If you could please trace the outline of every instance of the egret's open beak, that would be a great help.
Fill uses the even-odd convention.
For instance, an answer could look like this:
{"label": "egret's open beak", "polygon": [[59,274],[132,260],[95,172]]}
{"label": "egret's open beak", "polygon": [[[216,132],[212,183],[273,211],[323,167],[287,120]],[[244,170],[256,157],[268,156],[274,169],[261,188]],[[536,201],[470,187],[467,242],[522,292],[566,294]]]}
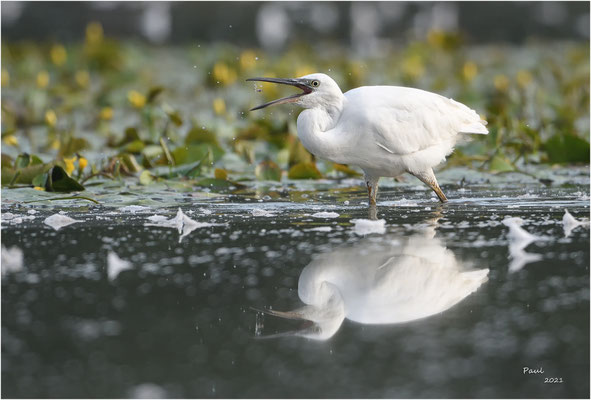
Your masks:
{"label": "egret's open beak", "polygon": [[253,108],[250,111],[261,109],[272,105],[288,103],[294,102],[300,97],[304,95],[308,94],[312,92],[312,90],[308,84],[307,81],[299,79],[268,78],[250,78],[245,81],[255,81],[268,82],[287,85],[294,86],[304,91],[301,93],[286,97],[271,101]]}

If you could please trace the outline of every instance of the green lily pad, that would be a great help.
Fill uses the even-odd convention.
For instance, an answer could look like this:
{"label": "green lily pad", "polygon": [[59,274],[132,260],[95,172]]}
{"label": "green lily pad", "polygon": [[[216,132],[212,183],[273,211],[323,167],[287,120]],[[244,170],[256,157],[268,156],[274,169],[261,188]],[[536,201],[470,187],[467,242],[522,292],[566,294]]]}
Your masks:
{"label": "green lily pad", "polygon": [[302,162],[304,163],[299,163],[290,168],[288,174],[288,179],[318,179],[322,178],[322,174],[320,172],[317,168],[315,162]]}
{"label": "green lily pad", "polygon": [[258,164],[255,170],[255,175],[258,180],[281,181],[282,172],[281,168],[277,164],[270,160],[262,162]]}
{"label": "green lily pad", "polygon": [[205,143],[213,145],[219,146],[219,142],[215,133],[203,128],[195,126],[188,132],[184,142],[187,144],[198,144]]}
{"label": "green lily pad", "polygon": [[357,171],[344,164],[339,164],[335,163],[334,165],[334,169],[345,174],[349,176],[360,176],[361,174]]}
{"label": "green lily pad", "polygon": [[194,183],[198,186],[211,188],[219,190],[222,189],[228,189],[231,187],[240,188],[244,188],[245,185],[232,181],[213,178],[204,178]]}
{"label": "green lily pad", "polygon": [[513,171],[516,169],[511,162],[505,157],[497,153],[490,162],[489,169],[492,172],[504,172]]}
{"label": "green lily pad", "polygon": [[154,178],[150,172],[146,170],[144,170],[140,175],[139,180],[140,184],[146,186],[150,184],[154,181]]}
{"label": "green lily pad", "polygon": [[546,141],[543,146],[548,155],[548,160],[553,163],[573,163],[578,162],[585,163],[589,163],[590,159],[589,155],[590,147],[589,142],[582,138],[571,134],[556,134]]}

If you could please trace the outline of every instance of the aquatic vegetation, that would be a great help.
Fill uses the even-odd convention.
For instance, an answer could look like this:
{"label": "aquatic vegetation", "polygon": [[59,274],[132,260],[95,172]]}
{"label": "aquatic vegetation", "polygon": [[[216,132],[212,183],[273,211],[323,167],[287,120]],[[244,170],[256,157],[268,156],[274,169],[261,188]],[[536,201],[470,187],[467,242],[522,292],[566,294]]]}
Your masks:
{"label": "aquatic vegetation", "polygon": [[313,158],[296,138],[294,110],[288,107],[260,113],[247,112],[262,99],[274,99],[282,89],[266,84],[254,87],[244,81],[251,76],[295,76],[316,71],[330,73],[345,91],[359,85],[386,84],[412,86],[434,91],[470,105],[487,119],[490,135],[459,145],[444,168],[462,165],[495,173],[522,171],[525,165],[589,163],[589,48],[587,43],[531,43],[518,47],[495,45],[467,45],[460,37],[444,32],[432,32],[424,42],[410,42],[379,57],[357,58],[337,45],[328,52],[297,44],[281,54],[268,54],[260,49],[245,49],[223,43],[173,48],[155,48],[136,43],[115,41],[107,36],[99,23],[88,24],[82,44],[2,43],[2,187],[33,187],[44,191],[77,192],[96,181],[131,179],[144,186],[160,182],[181,182],[188,187],[206,187],[214,191],[240,189],[248,181],[281,181],[285,179],[337,179],[359,176],[359,170]]}

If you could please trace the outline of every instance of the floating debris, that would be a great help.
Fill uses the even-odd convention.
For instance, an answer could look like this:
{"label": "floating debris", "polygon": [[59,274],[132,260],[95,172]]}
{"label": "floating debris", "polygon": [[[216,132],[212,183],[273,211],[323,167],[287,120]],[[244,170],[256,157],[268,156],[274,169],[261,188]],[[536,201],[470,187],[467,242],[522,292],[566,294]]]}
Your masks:
{"label": "floating debris", "polygon": [[121,212],[129,212],[133,213],[145,211],[149,211],[150,209],[149,207],[134,205],[128,205],[130,206],[125,206],[118,209]]}
{"label": "floating debris", "polygon": [[109,280],[113,280],[117,278],[120,273],[124,271],[132,268],[132,264],[128,261],[122,260],[114,251],[110,251],[107,258],[107,269]]}
{"label": "floating debris", "polygon": [[7,248],[2,244],[1,251],[1,272],[2,276],[11,273],[21,271],[23,268],[23,251],[19,248],[15,246]]}
{"label": "floating debris", "polygon": [[580,226],[584,226],[588,228],[589,226],[589,221],[580,221],[576,219],[569,213],[567,209],[565,209],[565,213],[562,220],[564,231],[565,238],[566,237],[568,237],[574,229]]}
{"label": "floating debris", "polygon": [[182,212],[181,208],[179,208],[177,214],[174,218],[168,219],[164,216],[156,215],[147,218],[154,223],[146,223],[145,226],[152,226],[170,228],[177,229],[180,235],[179,242],[197,228],[213,226],[218,224],[207,223],[195,221]]}
{"label": "floating debris", "polygon": [[63,227],[76,223],[83,221],[73,219],[65,215],[61,214],[55,214],[46,218],[44,221],[45,224],[51,227],[57,231]]}
{"label": "floating debris", "polygon": [[259,217],[270,217],[275,216],[275,214],[269,211],[262,209],[257,209],[259,208],[251,210],[251,214],[254,216]]}
{"label": "floating debris", "polygon": [[503,219],[502,223],[509,228],[509,232],[508,236],[509,240],[509,257],[511,261],[509,265],[509,272],[516,272],[523,268],[526,264],[537,261],[542,260],[542,255],[535,253],[529,253],[525,251],[526,247],[533,242],[543,238],[529,233],[522,228],[523,220],[517,216]]}
{"label": "floating debris", "polygon": [[316,213],[311,215],[312,217],[317,218],[335,218],[339,217],[339,214],[335,212],[318,212]]}
{"label": "floating debris", "polygon": [[321,226],[323,227],[318,227],[309,229],[308,231],[326,232],[330,232],[332,231],[332,227],[328,226]]}
{"label": "floating debris", "polygon": [[365,235],[373,233],[381,234],[385,233],[386,229],[385,227],[386,221],[383,219],[376,220],[362,219],[354,219],[350,221],[355,224],[353,229],[356,234],[361,235]]}

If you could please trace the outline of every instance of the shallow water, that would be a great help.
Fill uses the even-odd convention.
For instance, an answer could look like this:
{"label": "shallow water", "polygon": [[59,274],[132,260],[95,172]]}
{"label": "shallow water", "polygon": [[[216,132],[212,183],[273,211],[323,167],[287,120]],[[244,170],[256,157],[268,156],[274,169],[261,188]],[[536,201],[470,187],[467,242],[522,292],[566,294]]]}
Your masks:
{"label": "shallow water", "polygon": [[[589,394],[589,228],[579,225],[566,238],[562,220],[566,208],[578,220],[589,218],[588,172],[579,170],[546,187],[528,178],[478,177],[461,184],[461,175],[447,170],[440,181],[451,202],[440,206],[425,188],[409,180],[407,184],[383,184],[376,217],[385,220],[385,233],[357,234],[353,220],[369,218],[364,190],[348,181],[251,186],[241,192],[222,195],[154,192],[138,198],[120,193],[109,197],[106,188],[92,192],[104,204],[68,201],[20,204],[29,192],[2,190],[2,234],[3,256],[2,297],[2,397],[365,397],[583,397]],[[306,338],[288,333],[311,327],[310,323],[263,314],[254,309],[291,310],[304,306],[298,295],[298,280],[306,266],[346,254],[343,268],[375,269],[371,255],[364,259],[363,248],[381,248],[396,268],[400,255],[423,257],[421,249],[433,246],[435,253],[425,252],[424,257],[435,269],[443,262],[432,254],[445,253],[460,271],[489,269],[488,280],[454,305],[437,314],[401,323],[377,323],[393,306],[377,313],[363,308],[363,301],[355,303],[361,315],[377,314],[372,324],[345,319],[328,338]],[[198,227],[181,238],[177,229],[147,225],[155,214],[174,219],[179,208],[192,220],[212,225]],[[503,221],[507,217],[521,217],[523,229],[539,238],[519,249]],[[79,222],[55,230],[43,223],[45,218],[60,211]],[[379,304],[380,298],[360,289],[355,298],[370,299]],[[397,274],[387,284],[405,286],[405,275]],[[422,237],[420,246],[400,248],[415,237]],[[523,368],[544,369],[542,374],[523,374]],[[15,246],[22,251],[22,266],[17,253],[6,253]],[[562,378],[562,383],[544,383],[545,378]],[[427,295],[418,289],[409,302]],[[386,279],[374,281],[387,293]],[[12,272],[6,269],[5,255],[14,265]],[[424,236],[431,228],[435,237]]]}

